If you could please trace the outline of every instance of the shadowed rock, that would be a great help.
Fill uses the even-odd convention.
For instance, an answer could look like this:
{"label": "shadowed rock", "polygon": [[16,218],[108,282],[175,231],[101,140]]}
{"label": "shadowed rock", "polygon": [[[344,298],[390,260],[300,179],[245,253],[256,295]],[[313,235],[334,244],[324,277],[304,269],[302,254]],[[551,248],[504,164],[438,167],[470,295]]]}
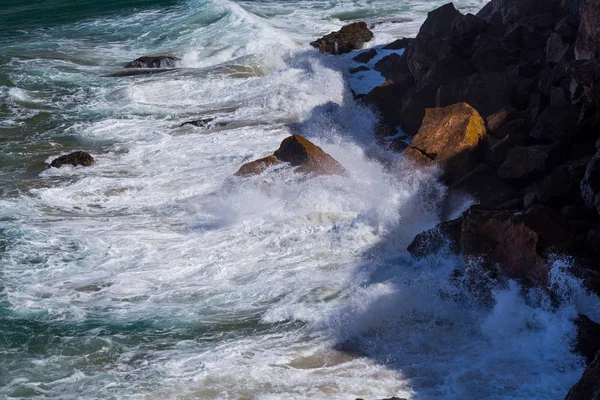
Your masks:
{"label": "shadowed rock", "polygon": [[587,367],[580,381],[570,390],[565,399],[566,400],[600,400],[600,351],[599,351],[592,362]]}
{"label": "shadowed rock", "polygon": [[58,168],[64,165],[81,166],[89,166],[94,163],[94,159],[89,153],[81,151],[77,151],[66,155],[61,156],[51,162],[50,166],[53,167]]}
{"label": "shadowed rock", "polygon": [[155,68],[157,69],[134,69],[128,70],[106,75],[108,77],[127,77],[131,76],[150,75],[163,73],[174,70],[172,69]]}
{"label": "shadowed rock", "polygon": [[124,68],[170,68],[175,67],[176,63],[181,60],[177,57],[169,56],[144,56],[139,58],[124,65]]}
{"label": "shadowed rock", "polygon": [[317,40],[310,43],[310,45],[316,48],[321,52],[336,55],[346,53],[356,49],[360,49],[363,47],[363,43],[369,41],[373,38],[373,34],[368,28],[366,22],[356,22],[342,27],[339,31],[328,34]]}
{"label": "shadowed rock", "polygon": [[354,57],[353,60],[362,63],[367,63],[373,58],[377,55],[377,51],[375,49],[371,49],[363,52]]}
{"label": "shadowed rock", "polygon": [[576,59],[591,59],[600,58],[600,0],[586,0],[575,45],[575,55]]}

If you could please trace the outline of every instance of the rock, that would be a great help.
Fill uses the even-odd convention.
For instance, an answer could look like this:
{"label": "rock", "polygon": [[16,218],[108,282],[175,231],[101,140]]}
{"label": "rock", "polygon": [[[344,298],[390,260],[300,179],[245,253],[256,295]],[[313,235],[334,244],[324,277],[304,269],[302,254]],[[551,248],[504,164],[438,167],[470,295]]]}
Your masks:
{"label": "rock", "polygon": [[354,61],[362,63],[367,63],[373,58],[377,55],[377,51],[374,49],[370,49],[370,50],[362,52],[353,58]]}
{"label": "rock", "polygon": [[566,55],[569,50],[569,46],[563,40],[561,35],[557,33],[553,33],[549,38],[546,44],[546,58],[547,62],[552,63],[558,63],[564,59]]}
{"label": "rock", "polygon": [[409,90],[401,101],[402,106],[399,118],[402,128],[408,135],[415,135],[418,131],[425,116],[425,109],[436,107],[436,101],[437,85],[430,83],[426,83],[426,84],[414,87]]}
{"label": "rock", "polygon": [[273,156],[269,156],[242,165],[238,171],[233,175],[244,177],[261,174],[264,171],[270,167],[281,162],[277,157]]}
{"label": "rock", "polygon": [[556,205],[567,204],[574,201],[578,198],[579,190],[579,183],[583,178],[588,163],[591,159],[587,157],[579,160],[571,161],[556,168],[547,176],[530,187],[525,191],[533,194],[535,202],[552,205]]}
{"label": "rock", "polygon": [[383,84],[370,91],[365,97],[361,99],[362,103],[372,106],[380,116],[384,123],[393,126],[399,125],[401,122],[401,115],[400,111],[402,106],[402,99],[411,84],[407,82],[394,83],[390,79]]}
{"label": "rock", "polygon": [[302,136],[296,134],[283,140],[279,148],[273,155],[282,161],[290,163],[293,166],[297,166],[295,172],[323,175],[347,175],[348,173],[344,167],[332,157],[317,146]]}
{"label": "rock", "polygon": [[481,149],[486,143],[486,131],[484,121],[474,108],[464,102],[447,107],[428,109],[420,129],[411,142],[404,156],[418,161],[422,154],[444,168],[445,174],[445,180],[454,181],[467,174],[475,165]]}
{"label": "rock", "polygon": [[491,210],[481,206],[471,206],[463,215],[463,221],[461,230],[460,247],[462,254],[466,257],[484,257],[490,265],[498,264],[499,272],[507,278],[517,280],[527,286],[546,286],[548,282],[548,273],[544,261],[537,253],[538,235],[522,221],[522,217],[511,211],[503,211]]}
{"label": "rock", "polygon": [[452,47],[450,41],[450,36],[454,19],[461,15],[454,7],[451,2],[428,13],[428,17],[421,27],[419,32],[413,43],[408,49],[408,64],[410,71],[416,80],[420,81],[433,63],[444,55],[450,53]]}
{"label": "rock", "polygon": [[477,36],[486,30],[487,26],[486,22],[472,14],[468,14],[464,15],[458,15],[454,20],[452,24],[450,36],[452,41],[456,46],[463,47],[471,46]]}
{"label": "rock", "polygon": [[570,224],[560,211],[554,209],[543,205],[536,205],[526,210],[523,216],[523,220],[527,226],[533,230],[538,236],[538,245],[537,249],[538,253],[545,254],[558,251],[563,252],[572,250],[575,240],[575,234]]}
{"label": "rock", "polygon": [[600,31],[598,28],[600,25],[600,0],[585,0],[585,4],[582,15],[576,42],[575,45],[575,59],[596,59],[600,58]]}
{"label": "rock", "polygon": [[414,81],[414,79],[408,68],[406,52],[399,56],[397,53],[393,53],[378,61],[374,66],[375,70],[381,73],[386,80],[391,80],[396,83],[401,83],[405,82],[411,85]]}
{"label": "rock", "polygon": [[521,196],[520,192],[498,179],[495,170],[484,164],[480,164],[463,178],[449,187],[448,191],[447,202],[451,207],[465,197],[465,195],[474,197],[479,204],[492,207],[498,207],[510,200]]}
{"label": "rock", "polygon": [[123,67],[128,68],[170,68],[175,67],[176,63],[180,61],[180,59],[176,57],[170,56],[145,56],[137,59],[128,63]]}
{"label": "rock", "polygon": [[350,68],[349,71],[350,74],[354,74],[360,72],[366,71],[370,71],[370,69],[368,67],[364,66],[360,66],[355,68]]}
{"label": "rock", "polygon": [[323,175],[347,175],[348,173],[346,169],[328,154],[301,135],[295,134],[283,140],[278,150],[275,151],[273,155],[244,164],[235,175],[240,176],[247,176],[259,174],[271,166],[283,162],[288,163],[297,168],[293,171],[300,173]]}
{"label": "rock", "polygon": [[580,187],[584,203],[591,209],[593,209],[600,213],[600,150],[595,155],[589,162],[586,168],[586,171],[582,180],[581,179]]}
{"label": "rock", "polygon": [[516,22],[525,17],[535,15],[543,14],[555,10],[559,4],[559,1],[549,0],[493,0],[479,12],[477,16],[491,23],[494,22],[494,18],[498,18],[500,23],[507,24],[511,24]]}
{"label": "rock", "polygon": [[438,85],[471,75],[474,72],[471,66],[464,60],[452,54],[448,54],[443,56],[432,64],[428,71],[423,78],[424,82],[432,83]]}
{"label": "rock", "polygon": [[171,71],[174,69],[168,69],[157,68],[153,69],[142,69],[138,70],[134,69],[133,70],[121,71],[116,73],[105,75],[107,77],[127,77],[131,76],[150,75],[162,73]]}
{"label": "rock", "polygon": [[368,28],[366,22],[356,22],[345,26],[336,32],[332,32],[315,41],[311,42],[310,45],[316,48],[321,52],[335,55],[349,52],[356,49],[361,49],[364,43],[369,41],[373,38],[373,34]]}
{"label": "rock", "polygon": [[482,117],[486,118],[495,112],[505,108],[511,108],[511,85],[505,73],[490,72],[488,73],[476,73],[470,76],[452,81],[441,85],[437,93],[436,102],[436,107],[442,107],[460,102],[466,102],[476,109]]}
{"label": "rock", "polygon": [[591,363],[593,360],[597,352],[600,351],[600,324],[596,323],[586,316],[580,313],[575,323],[578,329],[576,347],[576,351],[585,356],[587,363]]}
{"label": "rock", "polygon": [[504,46],[512,46],[517,48],[531,51],[534,50],[544,48],[547,38],[542,34],[535,31],[531,26],[518,23],[509,27],[502,41]]}
{"label": "rock", "polygon": [[[574,97],[582,97],[584,101],[595,106],[600,103],[600,61],[596,60],[577,60],[569,63],[567,67],[568,74],[573,77],[573,78],[576,83],[572,88]],[[582,93],[576,93],[579,92],[578,87]]]}
{"label": "rock", "polygon": [[548,107],[539,115],[537,124],[529,134],[536,139],[542,139],[555,142],[571,139],[575,136],[576,129],[578,124],[579,117],[579,113],[569,102],[562,102]]}
{"label": "rock", "polygon": [[589,363],[583,374],[582,378],[571,389],[564,400],[600,400],[600,352],[597,352],[593,361]]}
{"label": "rock", "polygon": [[61,156],[55,159],[51,162],[50,167],[60,168],[62,166],[68,164],[74,166],[89,166],[94,163],[94,159],[89,153],[81,151],[77,151],[66,155]]}
{"label": "rock", "polygon": [[462,221],[462,217],[454,220],[442,222],[435,227],[431,229],[421,233],[416,236],[406,250],[415,258],[420,258],[437,253],[446,248],[452,252],[456,253],[459,249],[458,242],[459,244]]}
{"label": "rock", "polygon": [[181,124],[180,127],[182,127],[186,125],[192,125],[198,127],[205,127],[211,122],[215,120],[215,118],[214,117],[210,117],[208,118],[202,118],[202,119],[186,121]]}
{"label": "rock", "polygon": [[511,148],[508,152],[507,158],[498,171],[498,177],[505,181],[517,184],[527,183],[541,177],[546,174],[558,149],[553,146],[535,145],[537,146],[518,146]]}
{"label": "rock", "polygon": [[486,127],[488,130],[488,132],[492,134],[497,131],[506,123],[510,121],[515,118],[516,112],[514,109],[508,108],[504,108],[490,115],[486,119]]}
{"label": "rock", "polygon": [[383,49],[388,50],[394,50],[405,49],[409,47],[410,45],[414,40],[413,38],[400,38],[402,39],[398,39],[391,43],[383,47]]}

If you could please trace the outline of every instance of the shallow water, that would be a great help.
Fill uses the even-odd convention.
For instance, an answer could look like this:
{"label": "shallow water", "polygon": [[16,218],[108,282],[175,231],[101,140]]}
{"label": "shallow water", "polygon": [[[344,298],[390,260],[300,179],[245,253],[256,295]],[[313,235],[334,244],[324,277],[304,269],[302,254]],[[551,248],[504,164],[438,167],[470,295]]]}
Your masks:
{"label": "shallow water", "polygon": [[[374,48],[404,35],[414,35],[428,12],[443,1],[171,1],[106,1],[94,4],[56,0],[36,5],[14,0],[0,11],[0,207],[0,396],[11,398],[205,399],[342,399],[398,396],[414,399],[561,399],[583,371],[582,360],[568,351],[576,333],[572,320],[582,311],[597,319],[598,300],[565,272],[569,261],[552,262],[554,285],[562,291],[558,307],[540,293],[525,293],[519,286],[488,282],[493,294],[483,298],[472,295],[466,282],[448,278],[462,261],[442,254],[415,262],[405,250],[415,234],[437,223],[437,202],[444,191],[430,177],[398,166],[399,157],[373,145],[374,114],[354,103],[347,82],[351,55],[336,58],[320,55],[306,43],[357,18],[374,25]],[[324,148],[347,168],[351,176],[304,179],[283,168],[248,180],[231,177],[244,162],[270,154],[290,132],[300,132]],[[116,78],[105,75],[121,71],[124,63],[146,54],[172,54],[183,58],[176,70],[154,75]],[[46,169],[44,163],[73,150],[87,150],[97,159],[93,167]],[[360,75],[352,84],[365,91],[381,78]],[[475,12],[484,2],[476,0],[455,3],[464,12]],[[215,117],[207,127],[179,126],[186,120]]]}

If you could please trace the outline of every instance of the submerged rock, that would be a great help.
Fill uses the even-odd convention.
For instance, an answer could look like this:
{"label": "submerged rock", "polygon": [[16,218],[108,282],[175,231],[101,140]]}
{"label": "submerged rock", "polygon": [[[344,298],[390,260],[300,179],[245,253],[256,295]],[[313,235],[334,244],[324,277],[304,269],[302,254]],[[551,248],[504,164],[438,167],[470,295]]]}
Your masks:
{"label": "submerged rock", "polygon": [[124,65],[124,68],[170,68],[175,67],[176,63],[181,60],[177,57],[169,56],[144,56],[139,58]]}
{"label": "submerged rock", "polygon": [[106,75],[108,77],[127,77],[131,76],[150,75],[162,73],[174,70],[172,69],[155,68],[157,69],[136,69],[128,70]]}
{"label": "submerged rock", "polygon": [[336,55],[346,53],[356,49],[361,49],[364,43],[369,41],[373,38],[373,34],[369,29],[365,22],[356,22],[342,27],[339,31],[328,34],[317,40],[310,43],[310,45],[316,48],[321,52]]}
{"label": "submerged rock", "polygon": [[275,151],[273,155],[244,164],[235,175],[238,176],[247,176],[259,174],[271,166],[283,162],[288,163],[292,166],[297,167],[294,171],[300,173],[320,175],[348,175],[347,171],[341,164],[328,154],[307,139],[300,135],[295,134],[283,140],[278,150]]}
{"label": "submerged rock", "polygon": [[61,156],[51,162],[50,167],[58,168],[64,165],[81,166],[89,166],[94,163],[94,159],[89,153],[81,151],[77,151],[66,155]]}
{"label": "submerged rock", "polygon": [[448,107],[427,109],[425,117],[417,135],[412,140],[405,154],[408,158],[421,163],[435,163],[441,166],[445,170],[446,180],[453,181],[465,175],[474,168],[481,149],[486,143],[486,130],[484,121],[476,110],[468,104],[460,103]]}

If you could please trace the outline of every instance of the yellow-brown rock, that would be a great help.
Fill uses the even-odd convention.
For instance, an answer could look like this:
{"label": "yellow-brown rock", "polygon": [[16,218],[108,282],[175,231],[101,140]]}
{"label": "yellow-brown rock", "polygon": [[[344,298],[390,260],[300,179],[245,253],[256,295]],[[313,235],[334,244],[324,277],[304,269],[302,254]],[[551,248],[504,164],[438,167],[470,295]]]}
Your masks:
{"label": "yellow-brown rock", "polygon": [[258,175],[271,166],[276,164],[280,162],[277,157],[271,155],[267,157],[256,160],[242,165],[240,169],[234,174],[237,176],[245,176]]}
{"label": "yellow-brown rock", "polygon": [[247,176],[259,174],[271,166],[281,162],[289,163],[292,166],[297,167],[294,172],[319,175],[348,175],[347,170],[336,160],[317,146],[302,136],[295,134],[283,140],[278,150],[275,151],[273,155],[244,164],[235,175],[238,176]]}
{"label": "yellow-brown rock", "polygon": [[442,108],[431,108],[427,110],[420,129],[411,142],[405,156],[419,164],[425,164],[436,163],[444,169],[446,181],[455,181],[472,170],[476,164],[481,147],[487,143],[486,130],[484,121],[476,110],[467,103],[460,103]]}

